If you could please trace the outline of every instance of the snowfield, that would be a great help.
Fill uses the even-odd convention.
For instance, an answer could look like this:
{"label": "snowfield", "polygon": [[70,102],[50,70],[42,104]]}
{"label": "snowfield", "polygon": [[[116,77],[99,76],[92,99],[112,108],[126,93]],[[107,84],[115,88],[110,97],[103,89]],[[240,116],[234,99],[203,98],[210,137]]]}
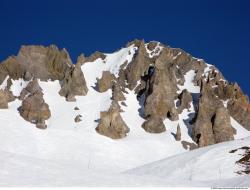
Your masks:
{"label": "snowfield", "polygon": [[[148,134],[140,127],[144,120],[139,114],[141,106],[133,90],[127,90],[126,99],[126,106],[120,105],[124,111],[120,114],[130,129],[127,138],[115,140],[100,135],[95,131],[101,111],[106,111],[110,107],[112,94],[111,89],[101,94],[94,89],[96,82],[96,78],[101,78],[103,71],[108,70],[117,75],[122,64],[130,63],[135,52],[135,47],[130,46],[112,54],[106,54],[106,60],[97,59],[93,62],[87,62],[81,66],[89,90],[87,96],[76,96],[76,102],[66,102],[64,97],[59,95],[60,85],[58,81],[39,82],[44,94],[44,100],[49,106],[51,113],[51,118],[46,121],[48,128],[44,130],[39,130],[32,124],[24,120],[19,114],[17,110],[21,105],[21,101],[17,100],[9,103],[9,109],[0,109],[0,121],[1,125],[0,136],[0,186],[132,186],[191,186],[214,187],[219,186],[236,187],[243,187],[250,186],[250,176],[236,174],[239,169],[235,162],[240,159],[240,155],[229,153],[230,150],[250,145],[250,133],[231,117],[231,124],[237,131],[235,141],[227,142],[197,149],[191,151],[184,149],[180,141],[176,141],[174,137],[178,122],[173,122],[167,119],[164,121],[167,131],[160,134]],[[193,143],[189,133],[189,127],[186,121],[194,111],[194,104],[189,110],[185,109],[179,116],[179,121],[183,141]],[[185,89],[192,93],[199,93],[200,89],[192,83],[195,73],[192,69],[185,76],[186,81],[183,86],[179,86],[180,90]],[[21,79],[13,82],[11,89],[14,94],[18,96],[27,83]],[[82,121],[75,124],[74,119],[78,114],[82,115]],[[0,88],[5,88],[6,79]],[[150,52],[153,56],[158,53]],[[76,106],[80,110],[74,110]]]}

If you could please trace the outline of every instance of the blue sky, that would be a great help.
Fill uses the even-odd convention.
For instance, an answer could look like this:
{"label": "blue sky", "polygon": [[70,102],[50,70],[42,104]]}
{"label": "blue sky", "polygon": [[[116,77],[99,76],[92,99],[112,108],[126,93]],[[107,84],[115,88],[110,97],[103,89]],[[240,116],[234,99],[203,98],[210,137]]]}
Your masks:
{"label": "blue sky", "polygon": [[74,61],[81,52],[88,55],[97,50],[104,52],[112,52],[134,39],[156,40],[174,47],[179,47],[192,54],[193,56],[205,59],[208,63],[216,65],[222,72],[229,81],[237,81],[240,85],[245,93],[250,94],[250,9],[250,0],[237,0],[233,1],[227,0],[196,0],[182,1],[155,0],[151,1],[143,0],[126,0],[122,1],[114,0],[90,0],[86,1],[82,0],[44,0],[40,1],[26,0],[21,1],[17,0],[0,0],[0,60],[3,60],[10,55],[17,53],[20,46],[29,44],[44,45],[55,44],[61,48],[66,47]]}

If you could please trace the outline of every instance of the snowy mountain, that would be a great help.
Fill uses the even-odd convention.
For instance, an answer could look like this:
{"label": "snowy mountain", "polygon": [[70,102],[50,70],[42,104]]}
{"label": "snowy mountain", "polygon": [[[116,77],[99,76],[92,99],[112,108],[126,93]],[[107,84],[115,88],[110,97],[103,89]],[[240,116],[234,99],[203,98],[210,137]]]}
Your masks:
{"label": "snowy mountain", "polygon": [[80,54],[76,64],[73,64],[66,49],[60,50],[54,45],[48,47],[38,46],[22,46],[17,56],[11,56],[0,64],[0,122],[1,126],[0,135],[0,186],[211,186],[250,186],[249,174],[250,170],[249,148],[250,144],[250,105],[247,97],[236,83],[229,83],[215,66],[207,64],[204,60],[195,58],[183,50],[166,46],[158,42],[148,42],[134,40],[116,52],[108,54],[97,52],[88,57]]}

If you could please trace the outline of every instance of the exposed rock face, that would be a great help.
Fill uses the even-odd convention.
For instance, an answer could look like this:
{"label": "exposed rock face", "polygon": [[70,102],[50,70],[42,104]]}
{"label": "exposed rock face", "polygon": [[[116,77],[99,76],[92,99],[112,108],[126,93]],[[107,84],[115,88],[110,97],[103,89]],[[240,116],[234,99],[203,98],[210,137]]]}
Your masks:
{"label": "exposed rock face", "polygon": [[99,92],[103,92],[107,91],[107,90],[112,88],[113,82],[114,79],[115,81],[115,76],[108,71],[103,71],[101,79],[97,79],[97,87]]}
{"label": "exposed rock face", "polygon": [[85,60],[85,56],[80,56],[77,64],[74,66],[66,49],[59,50],[56,46],[52,45],[48,47],[38,46],[22,46],[17,56],[9,58],[0,64],[0,82],[1,84],[8,74],[10,78],[15,80],[21,78],[27,81],[31,80],[34,77],[44,81],[51,80],[58,80],[62,83],[62,88],[59,93],[63,96],[65,96],[67,101],[75,101],[75,96],[77,95],[81,96],[86,95],[88,90],[86,84],[83,74],[81,70],[81,65]]}
{"label": "exposed rock face", "polygon": [[34,81],[31,81],[21,94],[25,94],[24,98],[22,95],[23,101],[21,107],[19,108],[20,114],[24,119],[30,122],[36,124],[37,128],[46,129],[45,120],[49,119],[51,115],[48,104],[45,103],[43,98],[43,94],[39,85],[36,79],[32,80]]}
{"label": "exposed rock face", "polygon": [[233,134],[233,130],[230,123],[230,118],[229,114],[225,108],[223,104],[213,93],[212,87],[204,81],[202,83],[202,89],[201,96],[199,101],[199,105],[198,112],[192,133],[193,138],[196,143],[200,146],[205,146],[217,143],[234,139]]}
{"label": "exposed rock face", "polygon": [[68,53],[64,48],[61,52],[56,46],[52,45],[48,47],[38,46],[22,46],[20,50],[16,59],[25,72],[29,72],[29,75],[33,76],[42,80],[49,80],[47,79],[56,80],[63,80],[67,69],[68,69],[72,66],[72,62]]}
{"label": "exposed rock face", "polygon": [[137,80],[138,82],[141,78],[141,77],[145,75],[148,70],[150,63],[150,61],[147,54],[144,41],[142,41],[138,43],[138,50],[134,60],[128,66],[125,72],[126,77],[128,82],[128,88],[131,90],[135,88],[137,84]]}
{"label": "exposed rock face", "polygon": [[[113,138],[121,138],[125,137],[129,130],[127,126],[120,116],[121,109],[118,102],[123,106],[127,106],[125,95],[130,90],[135,93],[141,106],[139,110],[140,114],[145,120],[141,127],[146,131],[150,133],[160,133],[166,130],[163,121],[167,118],[173,121],[178,120],[179,115],[185,108],[193,112],[190,108],[194,108],[194,112],[195,116],[190,123],[190,130],[192,130],[192,139],[200,146],[204,146],[225,141],[232,140],[236,130],[231,127],[230,120],[230,115],[247,129],[250,130],[250,106],[248,97],[242,91],[236,83],[230,84],[225,80],[223,76],[216,67],[206,64],[204,60],[195,58],[181,49],[173,48],[164,45],[158,42],[154,42],[144,43],[144,41],[136,40],[129,43],[127,47],[133,45],[133,57],[125,60],[124,63],[119,63],[120,66],[118,75],[114,75],[109,71],[103,71],[101,79],[97,79],[96,90],[101,93],[111,89],[113,102],[109,110],[101,113],[100,123],[96,129],[100,134]],[[83,54],[78,57],[77,64],[73,65],[69,55],[65,49],[59,50],[56,46],[52,45],[48,47],[38,46],[22,46],[17,56],[10,57],[0,64],[0,85],[8,76],[7,87],[0,91],[0,108],[8,108],[8,102],[12,101],[16,98],[11,91],[12,80],[23,79],[26,81],[32,81],[22,91],[18,99],[24,102],[20,108],[20,114],[28,121],[35,123],[38,128],[46,128],[45,122],[50,116],[49,106],[44,102],[42,91],[36,79],[37,78],[44,81],[51,80],[59,80],[61,87],[59,94],[65,97],[67,101],[76,101],[76,96],[82,96],[87,95],[88,90],[84,76],[81,67],[84,63],[101,59],[102,64],[109,60],[106,57],[107,55],[100,52],[96,52],[89,57],[85,57]],[[201,88],[201,96],[198,98],[199,93],[195,94],[191,94],[188,90],[178,91],[178,85],[183,85],[187,82],[191,82],[195,85]],[[192,81],[184,81],[191,80],[185,76],[189,71],[193,71],[194,75]],[[176,136],[176,140],[181,140],[180,128],[178,126]],[[193,146],[192,142],[181,141],[184,147]],[[74,119],[78,123],[81,119],[79,115]],[[176,100],[179,100],[177,107],[175,105]],[[131,51],[127,53],[131,55]]]}
{"label": "exposed rock face", "polygon": [[81,96],[83,96],[87,94],[88,90],[84,76],[82,71],[80,62],[78,62],[75,66],[75,67],[72,66],[70,70],[67,70],[65,77],[62,82],[62,87],[60,91],[59,92],[60,95],[66,97],[66,100],[69,101],[75,101],[75,97],[76,95]]}
{"label": "exposed rock face", "polygon": [[177,120],[178,118],[178,113],[176,109],[175,108],[174,101],[177,97],[176,91],[177,91],[176,79],[173,71],[173,67],[171,63],[168,59],[167,56],[167,52],[162,52],[158,59],[156,60],[155,64],[155,68],[151,77],[148,83],[149,88],[146,94],[145,109],[145,113],[144,113],[146,117],[151,116],[157,116],[163,119],[167,118],[167,117],[172,120]]}
{"label": "exposed rock face", "polygon": [[0,109],[7,109],[8,107],[8,98],[6,92],[2,90],[0,90]]}
{"label": "exposed rock face", "polygon": [[149,117],[142,125],[142,128],[146,131],[150,133],[161,133],[165,131],[166,131],[166,129],[162,119],[161,118],[156,116],[151,116],[153,117]]}
{"label": "exposed rock face", "polygon": [[213,129],[215,142],[218,143],[234,139],[233,134],[234,134],[233,129],[231,126],[230,120],[230,116],[227,111],[226,108],[222,107],[219,107],[216,111],[214,121]]}
{"label": "exposed rock face", "polygon": [[118,104],[116,101],[112,101],[111,107],[110,107],[108,111],[101,112],[100,115],[100,121],[96,129],[97,132],[102,135],[109,137],[113,139],[117,139],[124,138],[129,131],[129,129],[128,127],[120,115],[119,110],[120,109]]}

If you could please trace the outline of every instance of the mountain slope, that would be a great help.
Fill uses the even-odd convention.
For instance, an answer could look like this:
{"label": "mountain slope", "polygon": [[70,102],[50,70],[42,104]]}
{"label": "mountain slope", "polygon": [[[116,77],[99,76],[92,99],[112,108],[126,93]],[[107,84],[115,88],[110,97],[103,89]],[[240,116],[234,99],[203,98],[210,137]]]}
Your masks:
{"label": "mountain slope", "polygon": [[[236,174],[235,160],[239,159],[239,155],[229,154],[230,150],[248,145],[250,133],[247,123],[249,115],[248,108],[249,104],[245,96],[237,85],[228,83],[215,67],[193,57],[182,50],[168,47],[158,42],[146,43],[136,40],[114,53],[108,54],[97,52],[89,57],[80,56],[74,67],[66,50],[58,50],[54,45],[48,48],[32,46],[22,48],[17,56],[4,61],[0,66],[0,93],[5,109],[0,109],[0,156],[1,160],[0,171],[0,185],[8,186],[21,185],[30,186],[73,185],[100,186],[104,185],[113,186],[121,185],[142,186],[169,186],[188,185],[192,186],[235,185],[243,186],[249,184],[244,181],[246,177]],[[48,104],[51,117],[45,120],[43,107],[34,109],[25,107],[24,100],[35,97],[37,93],[41,94],[43,103]],[[115,132],[120,133],[116,119],[112,119],[113,115],[119,115],[129,128],[129,132],[120,139],[108,138]],[[95,130],[101,123],[102,119],[107,122],[102,127],[112,128],[104,135]],[[32,119],[23,118],[20,113],[23,108],[28,110],[28,114]],[[176,141],[176,132],[179,125],[182,140]],[[190,151],[189,150],[224,141],[228,142]],[[39,90],[33,87],[29,88],[29,84],[36,79]],[[111,110],[113,101],[119,105],[119,110]],[[42,130],[34,127],[41,122],[46,129]],[[106,119],[104,114],[110,114]],[[199,133],[201,138],[196,139]],[[81,118],[76,123],[76,118]]]}

